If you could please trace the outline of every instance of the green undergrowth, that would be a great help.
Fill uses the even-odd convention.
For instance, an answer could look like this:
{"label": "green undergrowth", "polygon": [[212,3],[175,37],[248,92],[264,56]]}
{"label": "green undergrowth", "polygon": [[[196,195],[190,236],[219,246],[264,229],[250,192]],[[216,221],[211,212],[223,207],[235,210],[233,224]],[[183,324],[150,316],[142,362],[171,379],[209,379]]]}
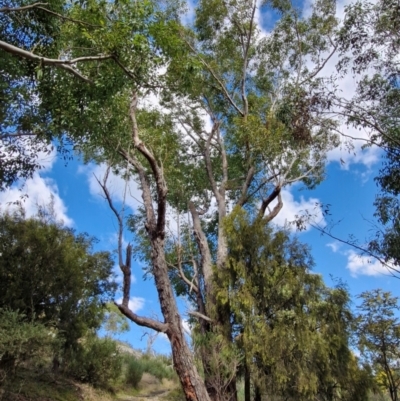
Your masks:
{"label": "green undergrowth", "polygon": [[[154,399],[163,399],[168,395],[172,396],[165,399],[180,401],[178,388],[180,387],[170,359],[162,355],[143,355],[135,351],[133,355],[125,352],[120,353],[120,363],[117,367],[119,372],[114,373],[114,378],[105,386],[98,386],[94,383],[79,379],[79,375],[72,375],[67,372],[52,373],[50,360],[39,368],[34,363],[26,362],[20,365],[14,375],[9,375],[6,380],[0,381],[0,401],[114,401],[124,399],[132,399],[129,397],[144,397],[148,400]],[[83,370],[87,364],[86,370],[99,369],[100,363],[90,363],[90,357],[85,363],[81,362]],[[97,374],[93,376],[97,378]]]}
{"label": "green undergrowth", "polygon": [[28,367],[19,370],[15,376],[0,387],[0,401],[75,401],[79,400],[90,401],[112,401],[115,399],[113,395],[102,390],[95,389],[89,385],[77,382],[61,375],[55,375],[48,373],[31,371]]}

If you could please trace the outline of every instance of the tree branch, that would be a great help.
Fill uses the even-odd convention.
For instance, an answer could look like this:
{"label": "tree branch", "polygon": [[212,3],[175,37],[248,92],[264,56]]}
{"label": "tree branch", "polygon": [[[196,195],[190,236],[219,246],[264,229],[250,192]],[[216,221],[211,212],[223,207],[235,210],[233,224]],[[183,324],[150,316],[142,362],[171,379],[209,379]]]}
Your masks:
{"label": "tree branch", "polygon": [[281,210],[283,206],[282,197],[281,198],[281,193],[280,190],[277,196],[278,200],[278,202],[277,204],[273,209],[268,215],[264,217],[265,222],[267,222],[267,223],[273,220],[278,214]]}
{"label": "tree branch", "polygon": [[248,171],[247,174],[246,178],[243,184],[241,192],[241,196],[238,202],[237,201],[237,205],[242,206],[245,204],[248,198],[248,190],[253,179],[254,178],[255,170],[254,166],[251,166]]}
{"label": "tree branch", "polygon": [[243,111],[238,107],[228,92],[225,86],[208,63],[200,56],[189,42],[185,39],[184,40],[193,53],[195,53],[201,62],[209,71],[213,77],[217,82],[223,94],[226,98],[228,101],[241,116],[245,115]]}
{"label": "tree branch", "polygon": [[0,12],[6,13],[13,12],[25,11],[30,9],[39,7],[40,6],[46,6],[50,5],[48,3],[44,3],[38,2],[39,3],[34,3],[30,5],[19,7],[11,8],[13,7],[4,7],[0,8]]}
{"label": "tree branch", "polygon": [[188,314],[190,315],[206,321],[212,323],[214,323],[214,320],[203,314],[199,312],[195,311],[189,311]]}
{"label": "tree branch", "polygon": [[[281,190],[281,186],[279,185],[277,185],[267,198],[263,200],[259,211],[259,216],[264,216],[265,212],[267,208],[273,200],[275,200],[278,196],[280,197]],[[277,206],[281,203],[281,199],[280,198],[280,202],[278,198],[278,200],[278,204]],[[280,209],[282,207],[281,205]],[[276,208],[275,206],[274,210]],[[280,208],[278,211],[279,212]]]}
{"label": "tree branch", "polygon": [[167,194],[167,188],[163,174],[162,167],[159,166],[154,155],[139,138],[139,131],[136,118],[136,112],[138,99],[136,92],[133,92],[130,108],[130,115],[132,123],[132,137],[135,148],[145,157],[149,164],[155,180],[157,191],[157,223],[153,230],[156,229],[163,238],[165,234],[166,198]]}
{"label": "tree branch", "polygon": [[322,235],[326,235],[335,240],[339,242],[350,246],[371,257],[375,259],[379,262],[386,267],[393,277],[400,278],[400,277],[396,276],[393,272],[400,274],[400,269],[396,268],[392,265],[388,264],[385,260],[367,249],[362,247],[355,244],[350,241],[341,239],[342,238],[337,237],[322,227],[317,224],[314,224],[309,222],[310,226],[319,231],[320,231]]}
{"label": "tree branch", "polygon": [[244,50],[243,66],[241,92],[242,90],[242,99],[244,106],[244,115],[247,116],[248,112],[248,102],[246,94],[246,74],[248,63],[248,54],[250,46],[251,40],[251,36],[253,28],[254,18],[256,9],[257,1],[254,1],[252,11],[249,30],[248,32],[246,46]]}
{"label": "tree branch", "polygon": [[191,200],[189,203],[189,209],[192,217],[193,225],[193,229],[196,239],[197,244],[202,260],[201,264],[205,282],[208,287],[211,283],[213,274],[212,269],[212,258],[211,253],[207,239],[201,226],[200,218],[195,206]]}
{"label": "tree branch", "polygon": [[123,226],[123,220],[120,213],[116,209],[114,205],[110,194],[107,186],[107,182],[109,175],[110,169],[110,165],[108,165],[102,183],[95,174],[94,176],[96,180],[102,189],[108,204],[110,208],[116,217],[118,222],[118,259],[120,267],[123,266],[122,248]]}
{"label": "tree branch", "polygon": [[125,316],[133,322],[140,326],[149,328],[155,330],[155,331],[164,333],[168,331],[169,325],[161,322],[154,319],[140,316],[131,311],[128,306],[121,304],[115,303],[115,304],[124,316]]}
{"label": "tree branch", "polygon": [[325,67],[327,63],[331,58],[333,56],[337,49],[338,45],[334,45],[334,46],[332,51],[320,66],[318,66],[314,72],[306,78],[299,84],[300,86],[312,79]]}
{"label": "tree branch", "polygon": [[[14,46],[3,41],[0,41],[0,48],[11,54],[27,59],[34,60],[45,65],[50,65],[66,70],[85,82],[92,83],[92,81],[88,78],[83,75],[77,70],[69,65],[67,65],[72,63],[68,60],[62,61],[64,60],[52,59],[48,58],[39,56],[15,46]],[[103,59],[108,56],[97,56],[97,58],[91,58],[94,59]],[[107,57],[111,59],[111,56]]]}
{"label": "tree branch", "polygon": [[145,207],[146,215],[146,228],[152,232],[154,232],[156,224],[156,220],[152,201],[152,197],[150,183],[143,166],[137,158],[127,152],[123,149],[118,149],[118,153],[135,168],[139,176],[139,178],[142,188],[142,195],[143,203]]}

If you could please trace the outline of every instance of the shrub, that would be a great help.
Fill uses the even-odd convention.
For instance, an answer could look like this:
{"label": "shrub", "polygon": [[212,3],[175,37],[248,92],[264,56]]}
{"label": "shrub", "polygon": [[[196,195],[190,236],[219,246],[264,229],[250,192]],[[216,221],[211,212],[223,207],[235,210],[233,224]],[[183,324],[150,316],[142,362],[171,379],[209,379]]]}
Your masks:
{"label": "shrub", "polygon": [[76,379],[86,383],[89,383],[96,387],[100,387],[107,388],[117,379],[121,372],[122,364],[122,358],[118,350],[117,345],[114,341],[108,338],[101,339],[93,335],[88,337],[79,345],[75,351],[70,352],[69,359],[66,365],[66,369],[67,373]]}
{"label": "shrub", "polygon": [[128,359],[127,357],[127,364],[125,380],[126,384],[133,386],[136,389],[139,383],[142,378],[144,371],[144,367],[143,363],[139,360],[133,357],[129,357]]}
{"label": "shrub", "polygon": [[149,357],[145,355],[142,359],[142,362],[144,367],[144,371],[152,375],[161,381],[163,378],[172,379],[175,377],[175,373],[173,369],[165,364],[167,363],[162,356],[158,357]]}
{"label": "shrub", "polygon": [[55,347],[60,344],[56,337],[55,331],[41,324],[33,322],[27,322],[25,315],[18,312],[0,308],[0,382],[5,380],[6,376],[14,374],[21,363],[28,361],[36,363],[42,362],[53,354]]}

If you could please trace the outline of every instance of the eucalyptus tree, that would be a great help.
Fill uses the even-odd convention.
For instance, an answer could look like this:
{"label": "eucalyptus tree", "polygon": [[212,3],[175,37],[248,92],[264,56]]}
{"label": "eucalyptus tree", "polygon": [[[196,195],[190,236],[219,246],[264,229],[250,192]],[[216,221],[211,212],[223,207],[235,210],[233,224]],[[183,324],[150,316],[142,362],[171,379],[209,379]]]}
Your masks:
{"label": "eucalyptus tree", "polygon": [[344,56],[339,63],[339,71],[346,71],[350,68],[356,77],[357,87],[356,93],[352,99],[339,99],[335,100],[341,114],[345,116],[347,123],[352,126],[361,127],[369,133],[369,138],[364,138],[367,146],[378,146],[384,150],[384,163],[376,179],[380,189],[380,193],[375,200],[376,216],[383,229],[377,230],[375,239],[370,241],[368,250],[393,266],[394,271],[398,273],[398,266],[400,262],[399,238],[400,232],[399,181],[399,157],[400,145],[399,122],[400,117],[399,98],[400,94],[399,85],[399,75],[400,71],[399,56],[400,49],[399,34],[400,16],[398,2],[380,0],[376,2],[365,2],[357,1],[346,8],[345,20],[339,36],[340,49]]}
{"label": "eucalyptus tree", "polygon": [[389,393],[391,400],[395,401],[399,399],[398,393],[400,384],[399,373],[400,339],[400,325],[398,317],[396,316],[399,309],[398,301],[398,297],[394,297],[390,292],[385,292],[380,289],[368,291],[361,294],[362,303],[359,307],[360,313],[357,319],[357,326],[358,346],[363,357],[378,371],[383,372],[385,386]]}
{"label": "eucalyptus tree", "polygon": [[[181,214],[190,213],[196,244],[187,250],[187,258],[182,257],[180,241],[175,241],[177,256],[171,268],[186,284],[187,292],[195,293],[196,314],[204,334],[212,332],[217,336],[223,336],[228,344],[232,342],[231,312],[229,302],[218,299],[217,294],[223,283],[219,281],[219,273],[225,270],[229,249],[223,221],[234,207],[247,209],[267,224],[278,214],[283,205],[281,191],[287,185],[300,181],[311,189],[323,178],[324,156],[336,143],[336,122],[326,118],[324,112],[329,106],[329,99],[326,89],[328,82],[319,76],[336,49],[334,38],[336,23],[334,2],[316,2],[310,16],[306,18],[288,2],[274,2],[263,4],[253,1],[201,1],[198,6],[193,30],[180,30],[179,35],[184,51],[163,47],[171,59],[168,69],[167,82],[179,87],[162,92],[163,106],[170,111],[169,116],[180,129],[180,140],[186,152],[178,154],[174,167],[179,171],[169,173],[169,203]],[[257,23],[257,14],[272,11],[278,12],[279,18],[271,32],[265,34]],[[218,391],[208,379],[211,374],[207,352],[203,352],[203,363],[208,391],[214,399],[219,399]],[[222,398],[235,399],[235,378],[228,375],[226,380],[230,381]],[[177,195],[183,186],[186,194]]]}
{"label": "eucalyptus tree", "polygon": [[[193,299],[196,310],[191,314],[197,318],[203,336],[229,347],[233,340],[230,302],[218,296],[229,253],[228,240],[223,223],[233,207],[246,209],[264,224],[270,223],[283,207],[282,188],[300,180],[310,189],[322,181],[325,153],[336,144],[336,124],[323,113],[330,105],[326,79],[321,78],[325,66],[336,50],[334,39],[337,25],[334,0],[317,0],[306,16],[288,0],[260,2],[255,0],[204,0],[199,2],[193,27],[183,27],[179,20],[179,8],[175,2],[158,5],[151,2],[103,2],[90,0],[82,3],[14,4],[0,10],[8,18],[17,17],[2,34],[1,53],[32,62],[37,72],[33,86],[37,92],[37,110],[52,136],[72,138],[77,150],[83,152],[87,160],[106,162],[136,182],[142,194],[142,206],[131,220],[134,224],[143,256],[149,263],[149,271],[154,277],[164,321],[136,315],[129,308],[132,246],[122,250],[123,214],[118,211],[107,188],[107,174],[99,182],[119,223],[118,259],[124,276],[123,301],[118,306],[121,312],[135,323],[165,333],[171,342],[174,365],[188,400],[236,399],[235,374],[222,372],[218,382],[226,389],[223,393],[211,383],[211,361],[203,351],[204,384],[195,367],[192,355],[185,338],[171,283],[179,283],[180,291]],[[17,18],[28,11],[56,21],[57,29],[47,47],[42,45],[42,36],[29,40],[16,41],[11,34],[21,21]],[[188,213],[191,221],[175,237],[169,237],[166,227],[168,207],[173,209],[180,223]],[[257,17],[266,13],[278,16],[276,22],[268,33],[263,32]],[[161,107],[149,107],[142,101],[150,94],[158,94]]]}
{"label": "eucalyptus tree", "polygon": [[365,369],[360,367],[350,348],[350,341],[354,319],[349,306],[349,295],[342,283],[334,288],[327,288],[320,275],[312,273],[313,262],[309,248],[284,230],[274,230],[259,219],[252,219],[244,210],[236,209],[223,223],[228,236],[229,254],[226,271],[223,278],[225,284],[217,296],[230,300],[235,338],[234,342],[243,359],[245,383],[245,401],[250,400],[252,391],[256,400],[277,396],[287,400],[365,400],[372,386],[372,375]]}
{"label": "eucalyptus tree", "polygon": [[37,155],[50,151],[49,143],[51,136],[45,121],[38,113],[37,93],[35,89],[35,78],[39,68],[32,60],[14,57],[9,53],[3,50],[4,46],[17,46],[36,47],[38,52],[46,50],[47,54],[57,54],[58,41],[54,40],[61,24],[62,20],[56,18],[52,13],[59,12],[62,7],[62,2],[55,0],[52,4],[52,11],[46,12],[43,4],[30,5],[1,1],[0,6],[0,114],[0,191],[11,185],[19,178],[28,178],[41,165]]}

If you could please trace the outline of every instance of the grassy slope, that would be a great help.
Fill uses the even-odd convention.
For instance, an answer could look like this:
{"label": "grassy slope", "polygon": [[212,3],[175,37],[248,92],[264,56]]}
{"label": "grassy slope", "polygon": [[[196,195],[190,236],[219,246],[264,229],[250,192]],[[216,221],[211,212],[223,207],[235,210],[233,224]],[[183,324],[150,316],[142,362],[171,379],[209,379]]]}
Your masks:
{"label": "grassy slope", "polygon": [[115,385],[112,392],[103,391],[59,375],[54,375],[47,372],[38,372],[28,369],[21,369],[17,374],[15,378],[4,387],[0,387],[0,401],[143,401],[178,401],[182,400],[181,391],[176,380],[169,380],[165,378],[161,381],[148,373],[144,373],[141,381],[137,389],[120,384]]}

